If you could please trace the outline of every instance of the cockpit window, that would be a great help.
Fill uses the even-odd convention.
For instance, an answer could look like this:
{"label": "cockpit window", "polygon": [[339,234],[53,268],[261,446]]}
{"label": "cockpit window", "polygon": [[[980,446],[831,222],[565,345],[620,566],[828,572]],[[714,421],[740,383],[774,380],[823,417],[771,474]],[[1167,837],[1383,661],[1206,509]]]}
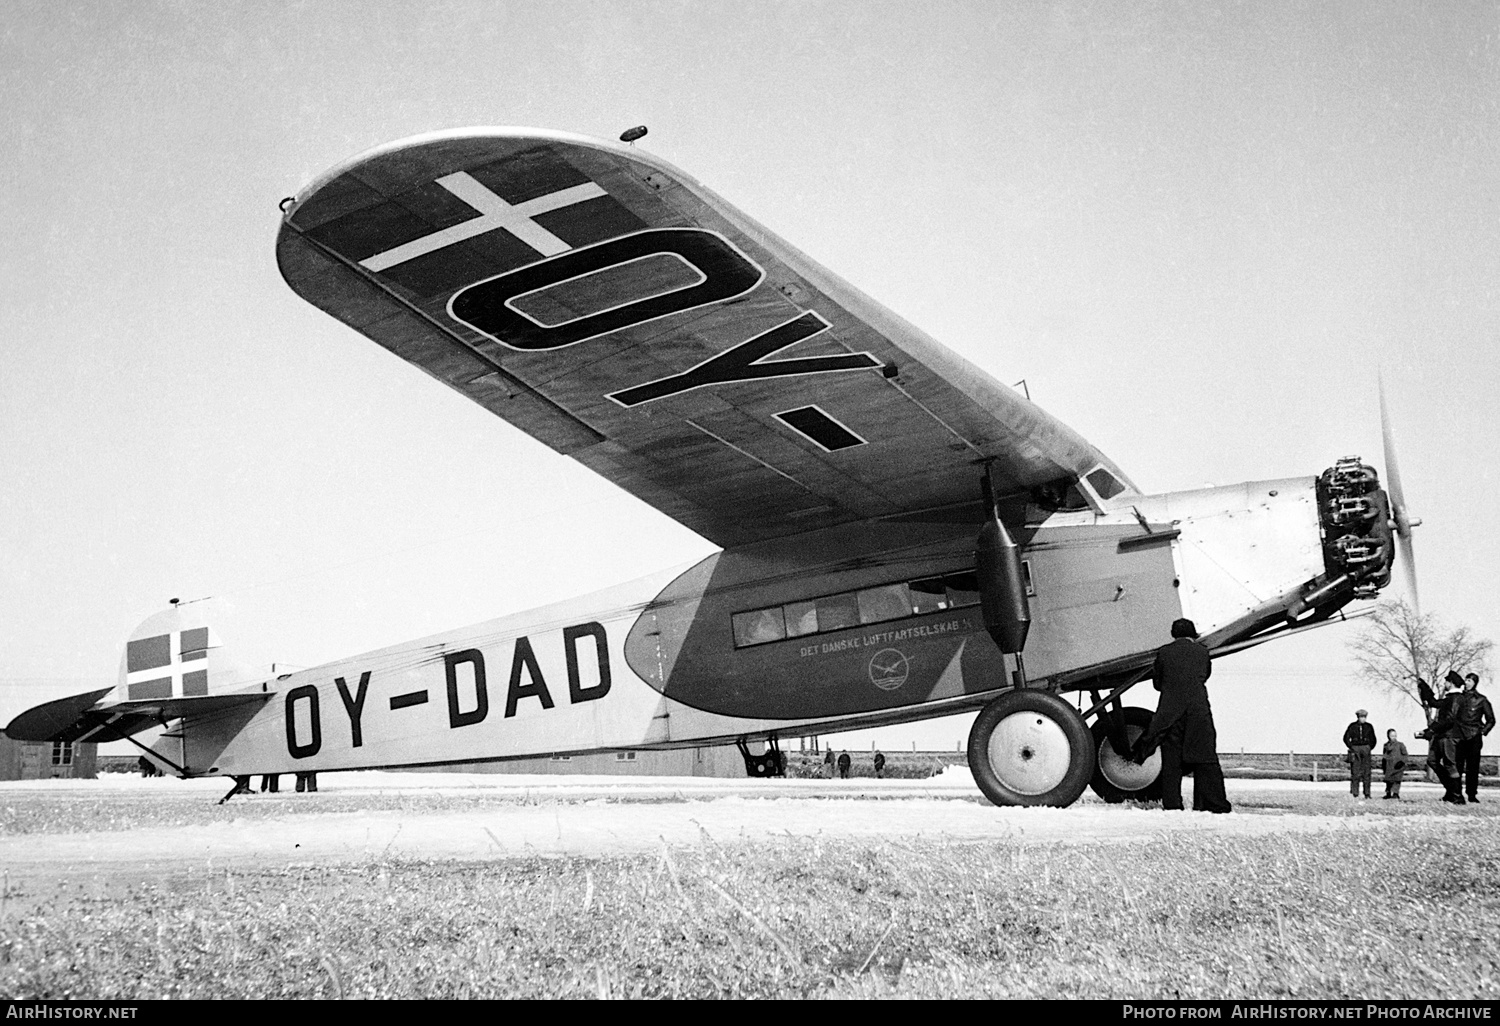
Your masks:
{"label": "cockpit window", "polygon": [[1125,491],[1125,486],[1106,469],[1100,466],[1085,476],[1089,484],[1102,500],[1108,500]]}
{"label": "cockpit window", "polygon": [[1044,483],[1031,489],[1031,496],[1036,505],[1045,510],[1056,512],[1084,510],[1089,508],[1089,504],[1073,480],[1064,478]]}

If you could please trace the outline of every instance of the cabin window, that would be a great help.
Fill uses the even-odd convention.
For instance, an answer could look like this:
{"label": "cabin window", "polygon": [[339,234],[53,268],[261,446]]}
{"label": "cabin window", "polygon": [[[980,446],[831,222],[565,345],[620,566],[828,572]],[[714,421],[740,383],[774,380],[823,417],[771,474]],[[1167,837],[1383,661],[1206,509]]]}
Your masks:
{"label": "cabin window", "polygon": [[783,608],[787,637],[795,637],[815,633],[818,629],[816,603],[812,601],[787,603]]}
{"label": "cabin window", "polygon": [[636,751],[625,751],[615,753],[616,761],[625,762],[636,761],[637,755]]}
{"label": "cabin window", "polygon": [[732,619],[736,647],[760,644],[785,638],[786,633],[782,607],[776,607],[735,614]]}
{"label": "cabin window", "polygon": [[852,593],[839,594],[816,599],[818,628],[819,632],[834,630],[857,625],[859,621],[859,611],[856,595]]}
{"label": "cabin window", "polygon": [[913,614],[920,614],[940,611],[948,607],[947,600],[946,587],[941,577],[910,583],[909,588]]}
{"label": "cabin window", "polygon": [[69,766],[73,764],[74,744],[67,742],[53,742],[52,746],[51,761],[52,766]]}
{"label": "cabin window", "polygon": [[[903,582],[787,603],[783,605],[732,614],[732,629],[735,647],[740,648],[868,624],[979,604],[976,575],[970,570],[908,583]],[[1024,571],[1029,586],[1029,567]]]}
{"label": "cabin window", "polygon": [[944,580],[948,608],[976,605],[980,600],[976,575],[971,572],[949,575]]}
{"label": "cabin window", "polygon": [[912,615],[912,605],[908,593],[908,586],[904,583],[861,590],[857,595],[860,622],[866,624]]}

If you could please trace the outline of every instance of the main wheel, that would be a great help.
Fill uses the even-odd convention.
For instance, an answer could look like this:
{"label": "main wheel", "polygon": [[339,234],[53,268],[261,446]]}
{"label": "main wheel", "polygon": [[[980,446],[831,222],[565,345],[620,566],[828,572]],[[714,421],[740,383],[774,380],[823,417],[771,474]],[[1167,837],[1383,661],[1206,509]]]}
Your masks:
{"label": "main wheel", "polygon": [[996,805],[1069,805],[1081,795],[1094,773],[1096,744],[1079,713],[1052,692],[1022,689],[1005,692],[984,707],[971,730],[968,746],[968,761],[976,782],[983,794]]}
{"label": "main wheel", "polygon": [[[1108,739],[1109,713],[1101,712],[1090,729],[1096,744],[1096,768],[1089,786],[1105,801],[1112,803],[1159,800],[1161,795],[1160,772],[1162,758],[1158,749],[1139,766],[1118,754]],[[1124,711],[1126,741],[1131,745],[1148,729],[1153,716],[1151,711],[1136,707],[1126,707]]]}

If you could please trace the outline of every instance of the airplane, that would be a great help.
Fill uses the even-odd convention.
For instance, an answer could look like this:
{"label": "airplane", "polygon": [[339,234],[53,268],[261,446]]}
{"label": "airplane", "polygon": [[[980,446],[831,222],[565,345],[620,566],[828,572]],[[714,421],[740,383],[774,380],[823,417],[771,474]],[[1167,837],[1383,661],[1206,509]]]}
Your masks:
{"label": "airplane", "polygon": [[[1108,802],[1157,797],[1160,753],[1137,765],[1127,755],[1152,713],[1123,703],[1178,617],[1191,618],[1218,657],[1327,624],[1389,584],[1398,547],[1414,591],[1409,519],[1398,487],[1355,456],[1336,460],[1321,474],[1149,495],[1081,435],[822,267],[677,168],[634,146],[545,130],[498,128],[436,132],[380,146],[338,165],[283,202],[276,259],[295,293],[395,355],[720,546],[706,560],[593,595],[291,673],[262,675],[234,665],[201,604],[173,604],[131,633],[114,688],[56,700],[17,716],[6,733],[30,741],[113,740],[166,724],[150,758],[180,776],[279,774],[448,764],[737,743],[751,775],[775,774],[780,739],[977,711],[967,755],[978,789],[995,805],[1071,805],[1090,787]],[[1386,468],[1396,472],[1387,428]]]}

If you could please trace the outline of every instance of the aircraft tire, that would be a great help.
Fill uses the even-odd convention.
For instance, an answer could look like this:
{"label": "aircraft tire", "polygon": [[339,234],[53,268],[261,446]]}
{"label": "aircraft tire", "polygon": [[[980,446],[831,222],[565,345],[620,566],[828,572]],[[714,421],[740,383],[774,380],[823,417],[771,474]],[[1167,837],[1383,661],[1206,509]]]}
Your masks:
{"label": "aircraft tire", "polygon": [[[1140,766],[1130,763],[1115,753],[1107,738],[1108,723],[1106,714],[1101,713],[1090,728],[1096,745],[1096,766],[1090,785],[1093,791],[1106,802],[1117,803],[1128,801],[1157,801],[1161,795],[1160,770],[1161,757],[1159,751],[1155,752]],[[1149,710],[1137,707],[1125,707],[1126,739],[1132,743],[1147,729],[1154,714]]]}
{"label": "aircraft tire", "polygon": [[970,732],[967,758],[978,788],[993,804],[1004,806],[1069,806],[1084,792],[1094,774],[1097,745],[1080,714],[1055,694],[1041,690],[1022,689],[1005,692],[984,707]]}

